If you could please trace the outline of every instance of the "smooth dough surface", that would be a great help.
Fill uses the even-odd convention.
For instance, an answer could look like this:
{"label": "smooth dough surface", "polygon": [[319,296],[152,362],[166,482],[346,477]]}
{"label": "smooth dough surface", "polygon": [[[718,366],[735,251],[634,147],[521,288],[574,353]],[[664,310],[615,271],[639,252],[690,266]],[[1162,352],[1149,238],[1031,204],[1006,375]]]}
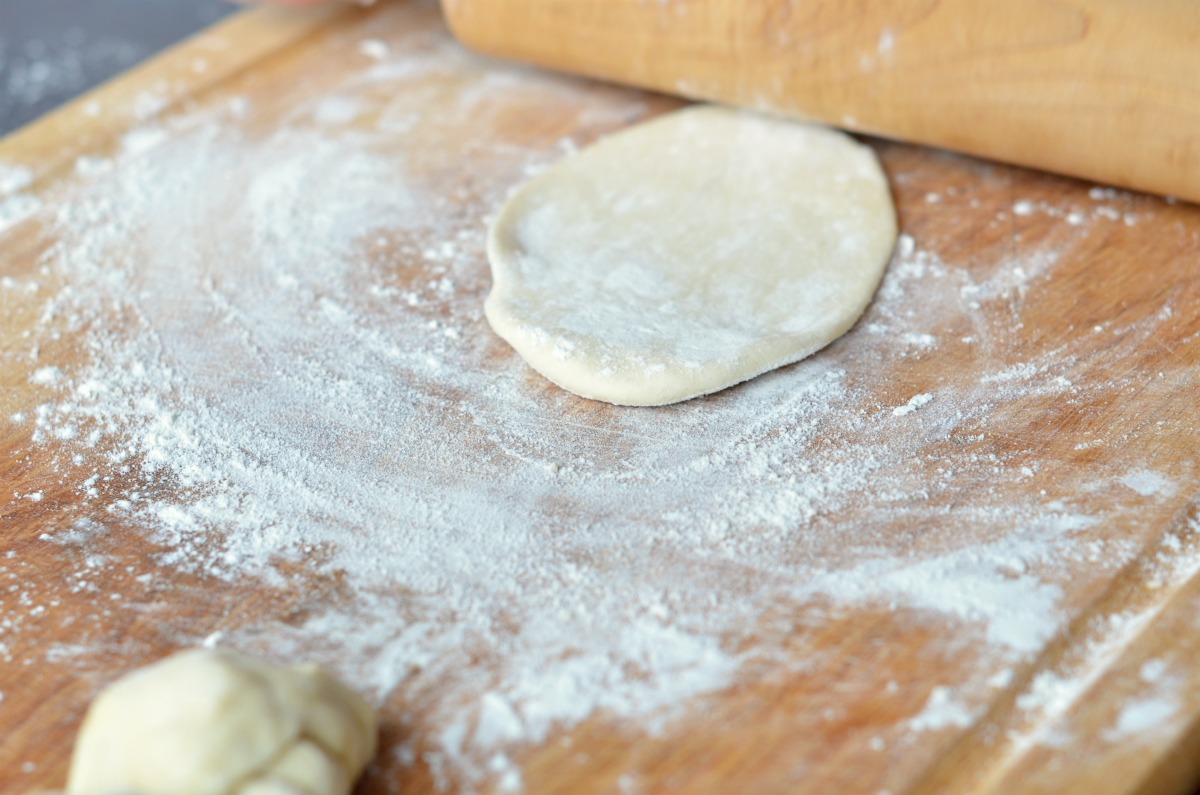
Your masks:
{"label": "smooth dough surface", "polygon": [[123,677],[103,691],[90,707],[73,751],[67,789],[68,795],[112,795],[119,792],[140,795],[345,795],[375,752],[377,727],[374,713],[361,697],[315,666],[280,667],[227,651],[196,649],[183,652]]}
{"label": "smooth dough surface", "polygon": [[661,405],[711,393],[809,355],[846,332],[866,308],[878,286],[896,238],[895,213],[885,175],[871,149],[830,128],[714,106],[692,106],[619,132],[542,172],[515,191],[492,223],[487,244],[494,285],[484,307],[490,325],[538,372],[577,395],[623,405]]}

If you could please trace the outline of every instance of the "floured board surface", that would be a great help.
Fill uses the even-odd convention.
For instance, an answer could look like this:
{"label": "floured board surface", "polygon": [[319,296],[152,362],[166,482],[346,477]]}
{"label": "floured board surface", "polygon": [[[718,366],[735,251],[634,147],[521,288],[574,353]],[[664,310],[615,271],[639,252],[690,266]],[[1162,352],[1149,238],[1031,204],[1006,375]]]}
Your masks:
{"label": "floured board surface", "polygon": [[485,326],[484,223],[514,184],[595,138],[675,106],[672,100],[481,60],[458,49],[430,4],[383,4],[375,11],[314,18],[253,13],[232,21],[0,144],[0,473],[0,791],[61,785],[74,732],[96,690],[130,668],[205,641],[279,659],[319,661],[377,702],[383,714],[382,748],[361,792],[1117,792],[1185,790],[1196,778],[1200,646],[1200,470],[1200,213],[1197,208],[895,144],[875,143],[895,190],[903,235],[876,301],[850,334],[807,361],[706,398],[660,409],[622,409],[569,396],[535,374]]}

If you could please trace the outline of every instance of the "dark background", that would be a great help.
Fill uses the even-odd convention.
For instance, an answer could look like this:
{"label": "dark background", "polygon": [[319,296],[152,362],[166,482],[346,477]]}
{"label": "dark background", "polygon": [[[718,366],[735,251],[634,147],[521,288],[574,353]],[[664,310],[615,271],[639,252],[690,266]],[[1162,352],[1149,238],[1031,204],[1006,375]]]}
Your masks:
{"label": "dark background", "polygon": [[0,135],[4,135],[145,58],[239,8],[221,0],[0,0]]}

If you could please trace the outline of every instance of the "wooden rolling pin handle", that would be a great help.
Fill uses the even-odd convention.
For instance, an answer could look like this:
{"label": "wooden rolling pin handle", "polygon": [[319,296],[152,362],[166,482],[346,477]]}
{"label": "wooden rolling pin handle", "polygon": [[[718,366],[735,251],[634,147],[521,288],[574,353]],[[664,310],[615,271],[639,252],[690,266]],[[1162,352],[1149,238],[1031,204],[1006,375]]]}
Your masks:
{"label": "wooden rolling pin handle", "polygon": [[713,100],[819,120],[846,128],[1200,202],[1200,4],[1190,0],[1013,0],[999,3],[970,0],[570,0],[444,0],[450,26],[465,45],[487,53],[697,99]]}

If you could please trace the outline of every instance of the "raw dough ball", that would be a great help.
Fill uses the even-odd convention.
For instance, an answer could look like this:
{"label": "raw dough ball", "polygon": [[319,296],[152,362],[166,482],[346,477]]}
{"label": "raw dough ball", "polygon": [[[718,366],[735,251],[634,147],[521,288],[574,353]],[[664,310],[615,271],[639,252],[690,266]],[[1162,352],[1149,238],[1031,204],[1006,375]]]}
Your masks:
{"label": "raw dough ball", "polygon": [[866,308],[880,280],[896,238],[895,214],[885,176],[871,149],[832,129],[713,106],[693,106],[616,134],[532,178],[512,195],[491,226],[487,248],[495,285],[484,307],[491,326],[536,370],[573,393],[618,404],[660,405],[710,393],[811,354],[847,331]]}
{"label": "raw dough ball", "polygon": [[125,676],[101,693],[88,711],[72,757],[67,790],[70,795],[109,795],[117,792],[156,795],[345,795],[375,752],[377,719],[365,700],[314,666],[280,667],[221,650],[196,649],[183,652]]}

